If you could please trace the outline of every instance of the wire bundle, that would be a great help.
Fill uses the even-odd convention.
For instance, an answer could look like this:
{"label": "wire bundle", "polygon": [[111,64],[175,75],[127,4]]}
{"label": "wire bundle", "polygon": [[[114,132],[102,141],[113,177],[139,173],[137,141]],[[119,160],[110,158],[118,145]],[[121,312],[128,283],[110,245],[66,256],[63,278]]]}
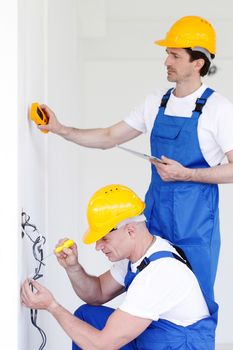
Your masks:
{"label": "wire bundle", "polygon": [[[21,223],[22,233],[22,238],[23,238],[25,234],[30,240],[33,243],[32,248],[33,256],[36,261],[39,265],[35,268],[35,272],[32,278],[34,280],[36,280],[44,276],[41,272],[42,265],[44,265],[43,260],[44,256],[43,247],[46,241],[46,238],[42,235],[39,232],[36,226],[31,223],[30,222],[30,216],[24,212],[22,212],[22,219]],[[38,310],[34,309],[30,309],[31,321],[33,325],[39,332],[41,336],[42,340],[42,342],[38,350],[42,350],[45,346],[47,341],[47,337],[45,333],[37,324],[37,320]],[[33,292],[33,286],[34,285],[30,284],[30,285]],[[37,238],[32,238],[33,236]]]}

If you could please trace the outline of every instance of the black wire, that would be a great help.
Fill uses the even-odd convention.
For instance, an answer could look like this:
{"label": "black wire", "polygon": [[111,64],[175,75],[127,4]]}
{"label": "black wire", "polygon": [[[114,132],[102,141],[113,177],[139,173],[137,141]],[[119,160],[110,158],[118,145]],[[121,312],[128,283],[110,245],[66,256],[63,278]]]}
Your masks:
{"label": "black wire", "polygon": [[[30,223],[30,216],[24,212],[22,212],[22,224],[21,222],[22,230],[22,237],[23,237],[25,233],[26,235],[30,240],[33,244],[32,249],[33,255],[35,259],[39,264],[37,265],[39,266],[35,268],[35,273],[32,279],[35,280],[39,279],[39,278],[43,277],[43,273],[42,275],[41,270],[42,265],[45,266],[45,265],[42,261],[44,257],[43,248],[44,245],[46,241],[46,238],[40,234],[36,226]],[[41,336],[42,340],[42,342],[39,348],[39,350],[43,350],[45,346],[47,341],[47,337],[45,333],[37,324],[37,320],[38,310],[36,309],[30,309],[31,322],[33,325],[39,332]],[[32,230],[32,234],[37,234],[36,240],[35,238],[34,240],[28,232],[27,233],[27,228],[31,230]],[[33,286],[31,282],[30,284],[32,292],[33,290]]]}
{"label": "black wire", "polygon": [[[36,309],[30,309],[31,322],[33,325],[39,332],[41,336],[42,340],[42,342],[39,348],[39,350],[42,350],[45,346],[47,341],[47,337],[45,333],[37,324],[37,320],[38,310]],[[33,290],[33,285],[31,284],[30,284],[32,292]]]}

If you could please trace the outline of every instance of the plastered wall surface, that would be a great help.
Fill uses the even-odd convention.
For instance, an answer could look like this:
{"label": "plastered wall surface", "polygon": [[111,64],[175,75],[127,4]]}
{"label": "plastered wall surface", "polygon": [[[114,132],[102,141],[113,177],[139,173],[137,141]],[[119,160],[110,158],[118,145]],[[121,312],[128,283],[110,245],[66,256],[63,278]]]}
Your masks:
{"label": "plastered wall surface", "polygon": [[[94,252],[94,246],[84,246],[80,240],[87,226],[86,215],[86,207],[90,197],[96,189],[109,183],[120,183],[130,186],[143,198],[150,180],[150,167],[146,161],[132,157],[116,149],[106,151],[82,148],[50,134],[44,136],[26,118],[28,106],[32,101],[47,102],[64,124],[80,127],[99,127],[111,125],[124,118],[132,108],[142,102],[146,95],[167,84],[163,62],[164,55],[160,48],[153,45],[154,40],[164,35],[171,23],[183,15],[200,13],[215,25],[218,35],[218,47],[219,53],[216,60],[217,73],[205,81],[232,100],[233,96],[231,92],[233,48],[229,41],[233,26],[232,9],[233,5],[225,0],[218,11],[214,1],[197,1],[191,5],[184,1],[178,1],[159,5],[159,9],[154,1],[114,1],[92,0],[80,1],[68,0],[31,1],[21,0],[19,10],[19,57],[20,61],[19,78],[19,106],[20,114],[19,141],[19,185],[20,189],[19,207],[27,210],[41,231],[46,234],[47,241],[46,250],[51,252],[58,239],[65,236],[75,239],[78,244],[81,262],[91,274],[100,274],[110,266],[101,253]],[[232,289],[229,283],[229,274],[232,269],[231,248],[231,229],[232,223],[230,210],[233,191],[232,185],[221,186],[222,251],[216,287],[216,296],[221,305],[220,318],[217,337],[218,343],[233,343],[230,321],[233,307],[231,300]],[[51,257],[47,262],[43,283],[50,288],[59,302],[72,311],[82,303],[74,294],[64,272],[58,265],[55,258]],[[41,324],[48,337],[47,349],[70,349],[70,341],[57,324],[50,316],[43,312],[40,315]],[[30,324],[27,311],[21,310],[20,336],[19,349],[38,349],[40,341],[37,333]],[[20,274],[22,279],[30,271],[33,261],[30,255],[30,246],[20,239]],[[145,135],[127,144],[133,148],[147,152],[149,148],[148,136]],[[118,306],[119,298],[110,305]]]}
{"label": "plastered wall surface", "polygon": [[[41,135],[29,119],[29,110],[32,102],[43,101],[46,99],[46,9],[45,1],[38,1],[34,0],[30,1],[25,0],[18,3],[18,42],[19,52],[18,69],[19,87],[18,128],[18,183],[19,187],[18,196],[18,219],[21,224],[21,212],[26,212],[31,218],[30,223],[36,225],[40,233],[44,234],[46,230],[47,204],[47,140],[45,135]],[[38,349],[41,342],[41,338],[38,331],[32,325],[30,319],[30,310],[21,307],[19,315],[19,349]],[[26,277],[31,276],[35,273],[35,269],[38,265],[33,256],[32,247],[32,242],[25,234],[23,240],[21,237],[21,231],[19,231],[18,242],[19,240],[19,265],[20,281],[23,281]],[[38,318],[38,324],[44,329],[44,321],[40,312]],[[30,230],[32,239],[35,240],[38,235]]]}
{"label": "plastered wall surface", "polygon": [[0,72],[1,122],[8,125],[6,128],[2,128],[0,140],[0,159],[1,163],[0,180],[0,209],[1,231],[0,260],[1,290],[0,288],[0,315],[1,345],[10,343],[11,349],[16,349],[17,345],[18,325],[18,313],[19,303],[18,292],[19,284],[17,264],[18,260],[17,223],[17,124],[16,120],[17,110],[17,0],[10,0],[6,3],[3,1],[0,2],[0,40],[1,44],[0,53]]}

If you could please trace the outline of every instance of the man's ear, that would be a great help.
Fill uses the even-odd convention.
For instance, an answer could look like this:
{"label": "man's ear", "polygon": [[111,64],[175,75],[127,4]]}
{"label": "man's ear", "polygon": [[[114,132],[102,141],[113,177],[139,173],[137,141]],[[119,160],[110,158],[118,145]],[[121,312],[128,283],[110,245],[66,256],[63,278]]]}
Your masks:
{"label": "man's ear", "polygon": [[136,225],[136,224],[132,222],[133,223],[129,223],[125,225],[125,229],[126,229],[129,235],[129,236],[134,237],[135,237]]}
{"label": "man's ear", "polygon": [[196,69],[200,72],[200,71],[204,65],[205,64],[205,60],[201,58],[200,58],[196,60],[195,61],[195,65]]}

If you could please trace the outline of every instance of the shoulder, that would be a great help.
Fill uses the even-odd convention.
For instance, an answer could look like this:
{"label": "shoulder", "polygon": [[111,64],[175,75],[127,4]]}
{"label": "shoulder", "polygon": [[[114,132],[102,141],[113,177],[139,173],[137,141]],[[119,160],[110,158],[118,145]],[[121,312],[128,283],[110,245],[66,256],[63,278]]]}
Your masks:
{"label": "shoulder", "polygon": [[220,93],[216,91],[214,91],[214,92],[209,98],[203,110],[203,117],[202,115],[200,119],[202,122],[204,127],[204,123],[206,124],[205,127],[210,128],[213,132],[217,130],[221,124],[224,128],[227,127],[232,127],[233,117],[233,104],[228,98],[224,96]]}
{"label": "shoulder", "polygon": [[[135,283],[137,279],[138,281],[143,280],[147,283],[157,284],[157,282],[164,286],[168,286],[173,285],[173,287],[177,284],[179,285],[180,283],[187,286],[191,284],[196,280],[195,276],[189,268],[183,263],[178,260],[173,256],[169,257],[161,257],[160,258],[150,262],[150,264],[143,270],[139,273],[135,279]],[[166,252],[171,252],[179,255],[175,248],[166,240],[162,238],[157,236],[155,242],[148,252],[148,257],[157,252],[165,251]]]}
{"label": "shoulder", "polygon": [[228,98],[224,96],[220,93],[218,91],[214,91],[212,95],[209,97],[209,101],[210,101],[213,108],[217,108],[216,107],[233,110],[233,104]]}
{"label": "shoulder", "polygon": [[170,88],[168,87],[163,87],[159,89],[157,89],[152,93],[146,96],[145,102],[149,104],[154,103],[160,103],[162,98],[167,92],[171,87]]}
{"label": "shoulder", "polygon": [[158,90],[151,94],[146,96],[141,104],[135,107],[124,120],[128,125],[137,130],[144,133],[151,130],[153,126],[154,121],[156,117],[158,109],[159,108],[162,97],[166,92],[169,89],[160,89],[162,90]]}
{"label": "shoulder", "polygon": [[197,281],[192,271],[187,268],[187,266],[174,258],[166,257],[152,262],[142,271],[141,271],[133,281],[128,290],[129,295],[130,297],[131,293],[139,295],[143,293],[146,298],[150,298],[151,294],[158,300],[168,300],[172,296],[173,301],[181,300],[188,295],[195,285],[198,285]]}

